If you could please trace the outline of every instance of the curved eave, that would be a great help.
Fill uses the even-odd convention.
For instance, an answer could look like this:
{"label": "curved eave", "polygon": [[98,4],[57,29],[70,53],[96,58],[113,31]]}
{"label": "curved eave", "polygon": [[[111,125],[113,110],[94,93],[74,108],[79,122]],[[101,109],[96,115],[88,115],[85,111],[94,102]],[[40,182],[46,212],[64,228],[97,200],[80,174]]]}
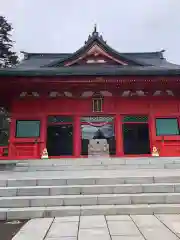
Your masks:
{"label": "curved eave", "polygon": [[25,70],[15,69],[11,69],[7,70],[3,69],[0,70],[0,77],[14,77],[19,76],[28,77],[39,76],[43,77],[50,76],[54,77],[57,76],[157,76],[180,76],[180,69],[152,69],[140,67],[138,69],[134,68],[129,69],[115,68],[117,69],[111,68],[106,68],[100,69],[102,68],[92,69],[75,69],[72,67],[67,67],[69,68],[41,69],[31,69]]}

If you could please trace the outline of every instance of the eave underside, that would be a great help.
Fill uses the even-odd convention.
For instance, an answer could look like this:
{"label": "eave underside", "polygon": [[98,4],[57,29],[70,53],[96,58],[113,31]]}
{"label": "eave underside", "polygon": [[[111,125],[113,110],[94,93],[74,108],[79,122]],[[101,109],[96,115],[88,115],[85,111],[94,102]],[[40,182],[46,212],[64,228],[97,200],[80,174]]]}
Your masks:
{"label": "eave underside", "polygon": [[96,91],[94,92],[103,91],[108,91],[122,93],[123,91],[132,90],[134,91],[139,90],[150,92],[157,90],[162,90],[164,91],[169,90],[173,90],[177,96],[180,95],[180,78],[174,77],[169,78],[153,77],[147,76],[146,78],[142,77],[133,76],[131,79],[130,77],[108,78],[99,77],[93,78],[89,78],[85,77],[78,79],[74,77],[66,78],[38,78],[40,77],[32,78],[22,78],[24,77],[16,78],[3,78],[0,84],[0,99],[1,103],[5,99],[12,99],[18,96],[23,92],[40,92],[43,96],[47,96],[49,92],[54,91],[60,92],[65,91],[75,92],[77,95],[84,91]]}

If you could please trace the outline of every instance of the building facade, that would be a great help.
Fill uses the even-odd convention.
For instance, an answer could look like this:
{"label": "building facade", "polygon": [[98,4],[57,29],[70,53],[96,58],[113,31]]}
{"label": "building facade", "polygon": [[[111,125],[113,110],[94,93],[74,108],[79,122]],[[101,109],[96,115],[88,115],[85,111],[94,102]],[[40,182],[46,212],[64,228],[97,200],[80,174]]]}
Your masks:
{"label": "building facade", "polygon": [[155,146],[157,148],[160,156],[180,156],[180,66],[168,62],[163,55],[163,51],[155,52],[129,53],[120,53],[109,46],[95,28],[93,32],[81,48],[74,53],[30,53],[24,52],[24,59],[16,68],[6,69],[0,69],[0,105],[8,110],[10,115],[9,120],[10,128],[8,144],[0,147],[0,159],[33,159],[40,158],[44,149],[47,148],[50,158],[79,157],[87,157],[89,140],[100,137],[107,139],[111,156],[119,157],[150,156]]}

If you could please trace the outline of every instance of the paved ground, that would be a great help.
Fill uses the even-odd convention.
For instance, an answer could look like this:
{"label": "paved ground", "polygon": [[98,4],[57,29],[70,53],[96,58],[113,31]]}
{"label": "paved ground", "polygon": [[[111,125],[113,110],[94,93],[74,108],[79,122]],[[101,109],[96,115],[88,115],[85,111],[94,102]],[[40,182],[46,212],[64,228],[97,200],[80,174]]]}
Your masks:
{"label": "paved ground", "polygon": [[129,216],[119,215],[114,216],[90,216],[55,218],[37,219],[33,219],[23,226],[16,236],[12,240],[79,240],[146,240],[154,240],[158,239],[167,240],[176,240],[180,239],[180,215],[133,215]]}

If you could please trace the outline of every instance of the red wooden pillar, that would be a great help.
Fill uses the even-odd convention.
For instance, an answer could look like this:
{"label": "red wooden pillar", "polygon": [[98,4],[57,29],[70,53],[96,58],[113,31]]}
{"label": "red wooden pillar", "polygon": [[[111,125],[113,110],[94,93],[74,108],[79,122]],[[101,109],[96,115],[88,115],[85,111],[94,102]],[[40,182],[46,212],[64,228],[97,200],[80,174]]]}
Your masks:
{"label": "red wooden pillar", "polygon": [[47,117],[45,114],[41,119],[41,127],[40,142],[39,150],[40,152],[40,156],[41,156],[44,149],[44,148],[48,147],[46,146],[47,138]]}
{"label": "red wooden pillar", "polygon": [[156,125],[155,120],[156,122],[156,117],[153,110],[153,104],[150,104],[150,110],[149,117],[149,121],[150,137],[150,149],[152,154],[153,146],[158,147],[157,144],[158,146],[158,142],[156,140]]}
{"label": "red wooden pillar", "polygon": [[116,115],[115,120],[115,128],[116,144],[116,156],[118,157],[123,155],[123,143],[122,132],[122,128],[121,117],[120,115]]}
{"label": "red wooden pillar", "polygon": [[79,116],[75,116],[74,119],[74,124],[73,139],[73,145],[74,153],[74,157],[80,157],[81,147],[81,137],[80,126],[81,128],[80,122],[80,118]]}
{"label": "red wooden pillar", "polygon": [[155,122],[154,118],[153,113],[150,112],[149,117],[149,132],[150,146],[150,150],[152,153],[153,146],[156,145],[155,140],[156,132],[155,134],[156,125],[155,127]]}
{"label": "red wooden pillar", "polygon": [[15,154],[14,141],[13,140],[15,139],[16,129],[16,119],[12,117],[11,116],[10,129],[10,133],[9,142],[8,153],[8,157],[10,158],[14,158],[16,157]]}

